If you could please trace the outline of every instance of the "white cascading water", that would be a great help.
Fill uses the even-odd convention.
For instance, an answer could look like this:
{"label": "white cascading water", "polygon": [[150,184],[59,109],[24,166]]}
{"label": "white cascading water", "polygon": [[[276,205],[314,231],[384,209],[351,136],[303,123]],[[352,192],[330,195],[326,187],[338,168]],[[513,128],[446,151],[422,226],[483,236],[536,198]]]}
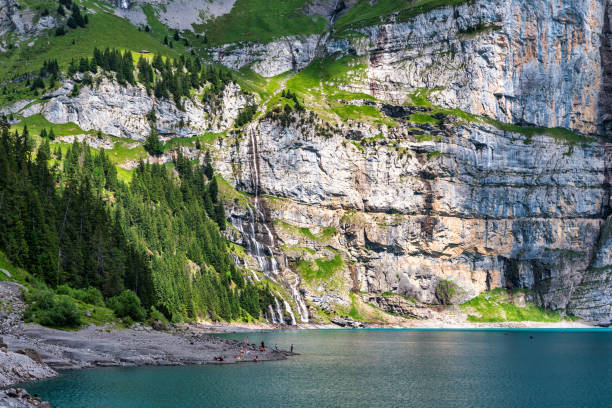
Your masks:
{"label": "white cascading water", "polygon": [[291,318],[291,325],[295,326],[297,324],[295,318],[295,317],[291,308],[287,301],[278,293],[276,294],[280,297],[284,304],[285,308],[285,309],[290,316]]}
{"label": "white cascading water", "polygon": [[272,305],[268,305],[268,310],[270,319],[271,319],[273,324],[276,324],[277,322],[274,312],[273,308],[272,310]]}
{"label": "white cascading water", "polygon": [[274,299],[277,315],[278,313],[278,319],[280,324],[284,324],[284,320],[282,311],[279,304],[278,300],[275,296]]}
{"label": "white cascading water", "polygon": [[295,285],[290,285],[293,298],[296,302],[298,313],[302,322],[306,323],[309,321],[308,312],[306,305],[304,301],[297,288],[298,284],[298,281],[296,281]]}

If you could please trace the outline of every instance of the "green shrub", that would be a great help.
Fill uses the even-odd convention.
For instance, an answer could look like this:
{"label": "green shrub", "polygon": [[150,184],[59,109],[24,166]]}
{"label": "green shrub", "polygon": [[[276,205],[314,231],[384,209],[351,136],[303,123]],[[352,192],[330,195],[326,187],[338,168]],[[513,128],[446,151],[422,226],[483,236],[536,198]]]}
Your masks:
{"label": "green shrub", "polygon": [[[52,290],[46,288],[42,289],[33,289],[28,292],[26,296],[26,300],[29,305],[24,317],[26,321],[36,322],[44,326],[69,328],[78,327],[81,323],[81,314],[75,303],[68,297],[56,295]],[[65,292],[65,287],[60,290]]]}
{"label": "green shrub", "polygon": [[109,299],[107,303],[110,308],[114,311],[117,317],[122,318],[128,317],[135,321],[142,321],[146,318],[146,313],[144,309],[141,305],[140,299],[138,297],[132,290],[125,290],[119,295]]}
{"label": "green shrub", "polygon": [[81,314],[76,305],[73,301],[66,297],[63,297],[55,300],[53,307],[47,310],[42,310],[39,312],[38,319],[41,325],[53,327],[78,327],[81,323]]}
{"label": "green shrub", "polygon": [[28,292],[27,291],[26,300],[30,305],[30,306],[40,310],[46,310],[52,308],[55,300],[55,295],[53,291],[49,289],[33,289]]}
{"label": "green shrub", "polygon": [[82,302],[93,305],[98,306],[104,307],[105,305],[102,293],[99,289],[93,287],[89,287],[86,289],[74,289],[65,284],[57,287],[55,291],[57,294],[69,296]]}
{"label": "green shrub", "polygon": [[88,287],[87,289],[77,290],[74,297],[81,301],[92,305],[104,307],[105,305],[104,301],[103,296],[100,290],[94,287]]}
{"label": "green shrub", "polygon": [[152,322],[159,321],[165,324],[169,323],[168,322],[168,319],[159,311],[153,306],[151,306],[151,309],[149,313],[149,321]]}
{"label": "green shrub", "polygon": [[448,305],[452,304],[454,296],[456,292],[457,288],[456,284],[448,280],[442,280],[438,282],[435,291],[435,295],[442,305]]}

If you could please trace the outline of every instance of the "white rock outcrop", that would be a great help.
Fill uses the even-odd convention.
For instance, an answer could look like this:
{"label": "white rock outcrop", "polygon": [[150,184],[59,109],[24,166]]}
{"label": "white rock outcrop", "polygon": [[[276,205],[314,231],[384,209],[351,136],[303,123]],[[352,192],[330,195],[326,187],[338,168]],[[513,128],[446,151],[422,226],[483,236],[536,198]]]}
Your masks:
{"label": "white rock outcrop", "polygon": [[179,110],[173,102],[166,99],[158,99],[148,93],[142,85],[130,86],[122,86],[111,80],[105,79],[97,86],[84,86],[76,97],[71,97],[72,81],[67,81],[63,88],[46,97],[51,99],[39,109],[44,117],[52,123],[63,123],[74,122],[84,130],[99,130],[110,135],[138,140],[144,140],[151,130],[146,116],[152,109],[157,117],[156,127],[161,135],[173,137],[189,137],[199,135],[205,132],[219,132],[231,126],[241,110],[252,101],[234,83],[228,84],[223,91],[219,110],[205,105],[197,97],[183,98],[184,110]]}

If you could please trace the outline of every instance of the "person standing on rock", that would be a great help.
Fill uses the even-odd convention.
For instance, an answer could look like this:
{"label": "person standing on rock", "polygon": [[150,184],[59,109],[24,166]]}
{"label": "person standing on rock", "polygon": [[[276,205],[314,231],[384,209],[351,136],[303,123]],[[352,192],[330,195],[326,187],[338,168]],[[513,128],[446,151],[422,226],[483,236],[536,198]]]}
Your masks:
{"label": "person standing on rock", "polygon": [[293,353],[294,347],[293,343],[292,345],[291,343],[290,352]]}

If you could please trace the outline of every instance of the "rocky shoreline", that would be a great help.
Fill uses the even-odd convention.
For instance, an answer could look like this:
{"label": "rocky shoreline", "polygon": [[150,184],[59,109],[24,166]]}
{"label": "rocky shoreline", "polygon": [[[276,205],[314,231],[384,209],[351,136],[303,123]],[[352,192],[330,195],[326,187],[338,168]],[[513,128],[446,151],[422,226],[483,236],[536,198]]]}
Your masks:
{"label": "rocky shoreline", "polygon": [[[20,383],[58,376],[57,370],[103,367],[123,367],[175,365],[227,364],[259,361],[282,360],[294,353],[267,349],[262,352],[256,344],[244,345],[238,341],[211,336],[206,326],[192,325],[172,325],[160,331],[148,326],[136,325],[128,329],[120,329],[110,326],[90,326],[77,331],[61,331],[23,322],[22,317],[25,306],[21,293],[21,285],[9,282],[0,282],[0,296],[6,305],[0,313],[0,390]],[[0,407],[15,407],[50,406],[21,389],[8,389],[0,392]]]}

